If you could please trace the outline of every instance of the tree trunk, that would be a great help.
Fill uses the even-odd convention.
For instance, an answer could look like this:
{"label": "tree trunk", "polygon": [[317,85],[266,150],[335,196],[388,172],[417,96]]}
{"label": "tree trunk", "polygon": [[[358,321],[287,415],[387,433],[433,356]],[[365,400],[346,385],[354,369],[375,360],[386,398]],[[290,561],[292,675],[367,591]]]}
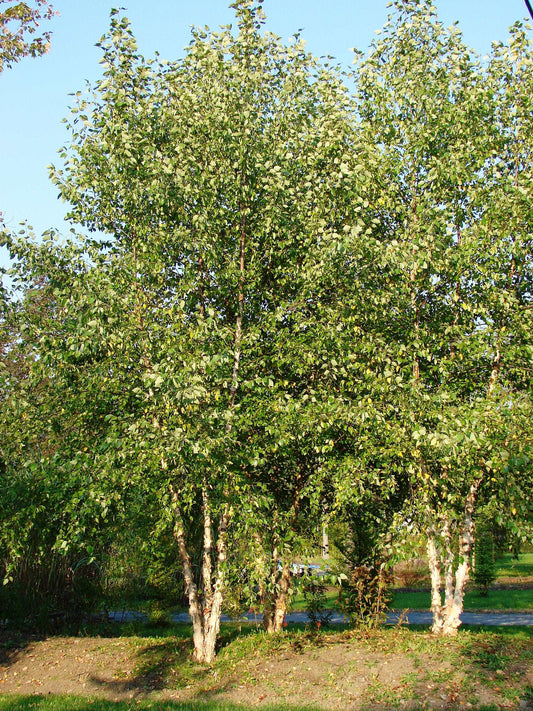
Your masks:
{"label": "tree trunk", "polygon": [[434,634],[441,634],[443,625],[443,614],[441,594],[441,573],[439,557],[435,539],[435,534],[431,533],[427,539],[427,548],[428,562],[431,578],[431,610],[433,614],[433,624],[431,629]]}
{"label": "tree trunk", "polygon": [[[178,545],[184,573],[185,584],[193,630],[194,659],[199,663],[211,664],[215,657],[216,642],[218,637],[223,596],[223,568],[227,555],[227,529],[229,521],[229,505],[225,505],[219,520],[216,548],[216,563],[213,569],[213,543],[211,509],[205,480],[202,487],[203,540],[201,578],[200,587],[195,582],[182,519],[180,513],[177,492],[172,491],[172,500],[175,517],[174,536]],[[239,275],[237,306],[233,348],[233,362],[229,392],[228,410],[229,414],[225,427],[225,432],[228,436],[232,432],[236,397],[239,381],[239,371],[241,355],[244,308],[244,288],[246,233],[246,219],[244,214],[241,218],[240,233]],[[205,316],[204,276],[206,267],[202,255],[199,259],[200,276],[199,281],[200,313]]]}
{"label": "tree trunk", "polygon": [[327,560],[329,557],[329,542],[328,529],[326,524],[323,524],[322,529],[322,558]]}
{"label": "tree trunk", "polygon": [[[263,626],[266,632],[270,634],[274,632],[275,593],[277,578],[278,552],[277,546],[273,544],[271,554],[269,580],[266,585],[262,585],[261,597],[263,608]],[[269,588],[268,583],[272,586],[272,592]]]}
{"label": "tree trunk", "polygon": [[273,634],[279,632],[283,629],[283,624],[286,613],[291,580],[290,573],[290,560],[285,562],[280,572],[277,569],[277,549],[273,550],[273,568],[271,576],[271,581],[273,584],[273,592],[267,592],[263,602],[263,627],[268,634]]}
{"label": "tree trunk", "polygon": [[290,575],[290,563],[288,560],[284,563],[276,592],[274,619],[274,632],[278,632],[282,630],[287,608],[291,580]]}
{"label": "tree trunk", "polygon": [[453,603],[454,593],[454,565],[455,557],[453,549],[452,536],[449,519],[445,519],[442,529],[442,537],[444,548],[444,558],[443,562],[444,566],[445,585],[444,606],[444,618],[446,618]]}
{"label": "tree trunk", "polygon": [[268,634],[273,634],[275,630],[274,627],[274,619],[275,605],[273,597],[267,593],[263,605],[263,627]]}
{"label": "tree trunk", "polygon": [[177,541],[182,564],[186,591],[189,603],[189,612],[193,627],[193,656],[196,661],[203,664],[211,664],[215,657],[216,644],[220,627],[220,620],[222,604],[223,568],[227,554],[227,531],[229,511],[226,506],[220,517],[217,534],[217,547],[216,564],[213,571],[211,559],[212,537],[212,524],[206,494],[203,501],[204,531],[201,582],[200,589],[194,580],[193,569],[186,538],[185,530],[180,512],[177,493],[172,491],[172,501],[175,517],[174,536]]}
{"label": "tree trunk", "polygon": [[480,484],[480,480],[472,484],[465,503],[464,515],[459,537],[459,546],[460,550],[459,563],[455,575],[455,587],[453,597],[446,612],[445,623],[443,629],[443,634],[448,636],[455,635],[461,623],[460,616],[463,611],[465,587],[469,579],[472,552],[474,541],[474,525],[473,516],[477,492]]}
{"label": "tree trunk", "polygon": [[[427,541],[428,564],[430,569],[432,586],[432,601],[431,608],[433,615],[432,633],[450,636],[455,635],[461,623],[460,616],[463,612],[465,587],[469,579],[471,554],[473,549],[474,539],[474,527],[473,516],[477,492],[482,480],[478,480],[472,484],[466,498],[462,521],[459,533],[459,562],[454,575],[453,563],[455,558],[452,546],[452,533],[449,519],[444,516],[442,528],[438,533],[434,528],[430,531]],[[445,602],[442,606],[441,594],[442,572],[443,567],[445,576]],[[440,540],[440,547],[436,542]]]}

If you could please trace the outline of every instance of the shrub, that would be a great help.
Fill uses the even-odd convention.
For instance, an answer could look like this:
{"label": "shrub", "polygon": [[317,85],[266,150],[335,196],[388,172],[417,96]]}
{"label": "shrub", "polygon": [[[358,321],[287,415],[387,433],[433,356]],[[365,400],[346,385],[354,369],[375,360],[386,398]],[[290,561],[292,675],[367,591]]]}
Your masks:
{"label": "shrub", "polygon": [[364,625],[370,627],[376,627],[382,619],[391,601],[390,588],[390,577],[382,567],[360,566],[352,570],[346,580],[343,581],[339,594],[339,606],[352,625]]}
{"label": "shrub", "polygon": [[394,570],[396,578],[401,585],[406,588],[419,588],[430,585],[430,581],[428,576],[427,563],[419,558],[415,558],[401,563],[395,566]]}
{"label": "shrub", "polygon": [[8,627],[19,628],[29,627],[33,630],[45,631],[64,625],[77,626],[92,612],[96,609],[101,600],[100,570],[98,566],[85,556],[75,561],[50,551],[43,561],[29,555],[18,560],[10,574],[10,580],[0,588],[0,608],[2,612],[2,623]]}
{"label": "shrub", "polygon": [[327,587],[322,578],[312,577],[304,584],[302,590],[306,608],[311,625],[316,629],[324,626],[328,626],[331,620],[332,612],[326,609],[327,601]]}

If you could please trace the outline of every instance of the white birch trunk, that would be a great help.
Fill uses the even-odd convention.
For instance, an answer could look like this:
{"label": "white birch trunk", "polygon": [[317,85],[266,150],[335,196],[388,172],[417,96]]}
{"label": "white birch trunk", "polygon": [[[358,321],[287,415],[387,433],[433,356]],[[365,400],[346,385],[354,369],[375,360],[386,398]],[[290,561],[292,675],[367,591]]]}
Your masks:
{"label": "white birch trunk", "polygon": [[203,596],[208,603],[212,595],[212,527],[210,510],[205,481],[202,490],[202,496],[203,532],[203,545],[202,568]]}
{"label": "white birch trunk", "polygon": [[272,553],[270,580],[272,589],[265,592],[263,596],[263,627],[268,634],[273,634],[279,632],[283,629],[283,624],[287,609],[291,581],[290,570],[290,561],[287,560],[280,571],[278,571],[278,549],[274,546]]}
{"label": "white birch trunk", "polygon": [[[459,534],[459,563],[454,573],[454,556],[452,544],[452,533],[449,519],[445,517],[441,531],[431,530],[428,536],[427,543],[428,562],[431,575],[432,589],[432,599],[431,608],[433,615],[432,633],[450,636],[456,635],[461,622],[460,617],[463,611],[465,590],[469,578],[471,554],[473,549],[474,539],[474,525],[473,516],[477,493],[481,479],[472,484],[466,498],[461,526]],[[441,598],[442,572],[443,567],[445,578],[445,601],[443,606]],[[437,545],[437,537],[442,545]]]}
{"label": "white birch trunk", "polygon": [[461,623],[460,616],[463,611],[464,603],[465,588],[469,578],[471,554],[474,542],[474,525],[473,516],[477,492],[481,481],[479,480],[472,484],[465,503],[464,515],[459,538],[460,555],[459,562],[455,575],[455,587],[453,597],[447,610],[442,634],[449,636],[455,635]]}
{"label": "white birch trunk", "polygon": [[227,507],[221,517],[218,529],[217,546],[216,576],[214,582],[209,580],[210,593],[209,597],[204,599],[204,606],[202,618],[202,641],[200,649],[195,646],[194,653],[195,660],[204,664],[211,664],[214,660],[216,653],[216,644],[219,632],[223,598],[223,568],[227,555],[227,544],[226,535],[228,520],[228,512]]}
{"label": "white birch trunk", "polygon": [[441,594],[441,573],[439,557],[435,539],[435,534],[431,533],[427,539],[427,548],[428,562],[431,579],[431,609],[433,616],[433,622],[431,630],[435,634],[441,634],[443,626],[443,614]]}
{"label": "white birch trunk", "polygon": [[278,561],[278,550],[276,544],[272,548],[270,564],[269,582],[272,587],[273,592],[268,588],[268,584],[263,587],[262,599],[263,607],[263,627],[268,634],[274,633],[275,601],[275,594],[278,573],[277,569]]}
{"label": "white birch trunk", "polygon": [[[176,521],[174,533],[180,552],[189,604],[189,610],[193,626],[194,659],[199,663],[211,664],[215,657],[217,640],[220,629],[220,621],[223,598],[224,566],[227,556],[227,529],[229,522],[229,506],[226,504],[220,518],[217,535],[217,553],[215,570],[213,572],[212,553],[213,548],[212,521],[207,490],[204,482],[202,489],[203,538],[201,590],[195,583],[183,525],[179,511],[179,504],[176,493],[172,491],[172,499]],[[226,436],[232,432],[236,394],[238,389],[244,307],[245,246],[246,241],[245,218],[241,219],[239,269],[240,273],[237,302],[237,313],[234,336],[233,361],[229,394],[228,411],[230,415],[226,423],[225,430]],[[199,259],[201,312],[205,313],[203,286],[204,265],[203,258]]]}
{"label": "white birch trunk", "polygon": [[189,604],[189,612],[193,627],[193,644],[196,658],[197,650],[200,654],[203,647],[203,617],[201,612],[198,589],[194,579],[191,560],[186,543],[184,526],[178,509],[177,494],[172,491],[172,500],[175,518],[174,535],[178,545],[185,583],[185,589]]}
{"label": "white birch trunk", "polygon": [[189,612],[193,628],[193,656],[196,661],[203,664],[211,664],[215,657],[217,640],[220,627],[220,620],[223,596],[223,569],[227,554],[227,531],[229,512],[227,506],[221,516],[218,528],[217,545],[217,557],[213,583],[213,575],[211,557],[206,558],[212,547],[212,531],[209,510],[204,510],[204,546],[202,562],[202,585],[200,590],[195,582],[191,560],[188,550],[184,527],[179,510],[177,494],[172,491],[172,500],[175,517],[174,536],[178,544],[189,605]]}
{"label": "white birch trunk", "polygon": [[329,540],[328,529],[326,525],[327,524],[323,524],[322,529],[322,558],[327,560],[329,557]]}
{"label": "white birch trunk", "polygon": [[454,593],[454,554],[449,520],[445,520],[442,530],[442,535],[445,553],[444,565],[445,587],[444,616],[446,617],[453,603]]}

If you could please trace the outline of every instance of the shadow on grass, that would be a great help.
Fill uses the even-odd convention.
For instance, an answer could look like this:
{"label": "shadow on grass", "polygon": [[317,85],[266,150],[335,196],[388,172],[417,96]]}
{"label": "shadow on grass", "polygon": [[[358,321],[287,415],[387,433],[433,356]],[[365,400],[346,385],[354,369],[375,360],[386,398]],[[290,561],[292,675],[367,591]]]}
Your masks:
{"label": "shadow on grass", "polygon": [[48,632],[32,633],[25,630],[0,630],[0,665],[8,667],[15,663],[28,649],[31,645],[52,637],[104,637],[113,639],[122,637],[159,638],[163,639],[167,638],[183,640],[188,640],[192,637],[190,625],[183,625],[175,624],[161,625],[138,622],[130,622],[121,624],[112,622],[99,622],[97,623],[87,623],[75,632],[69,627],[57,629],[52,633]]}
{"label": "shadow on grass", "polygon": [[131,694],[136,697],[145,695],[158,690],[180,686],[179,670],[188,667],[190,659],[190,644],[188,639],[168,639],[142,647],[137,654],[137,665],[134,672],[121,679],[116,679],[112,681],[93,675],[90,678],[91,683],[110,693],[118,695]]}
{"label": "shadow on grass", "polygon": [[[197,664],[192,660],[192,630],[190,625],[174,624],[166,626],[137,623],[129,623],[116,632],[117,636],[131,636],[152,641],[137,651],[137,663],[134,673],[125,678],[111,681],[94,676],[90,676],[90,681],[110,693],[119,695],[127,693],[139,697],[154,691],[200,685],[207,675],[212,671],[211,667]],[[247,639],[258,634],[255,625],[241,625],[237,623],[227,623],[222,626],[217,646],[218,653],[230,648],[237,643],[243,651],[254,645],[252,640]],[[222,693],[226,687],[216,687],[216,693]],[[227,682],[228,688],[234,681],[230,678]]]}
{"label": "shadow on grass", "polygon": [[[0,711],[120,711],[133,708],[160,711],[184,710],[223,711],[252,708],[219,700],[239,679],[240,660],[246,663],[252,656],[267,657],[289,652],[298,654],[317,647],[338,644],[350,644],[387,654],[426,654],[462,661],[476,676],[488,681],[513,679],[525,674],[533,663],[533,628],[519,627],[482,628],[476,627],[461,628],[459,635],[448,642],[434,638],[425,627],[403,626],[383,628],[376,630],[333,630],[314,632],[302,625],[288,627],[286,634],[270,637],[252,624],[227,623],[222,626],[217,660],[213,667],[203,667],[192,662],[191,625],[156,625],[128,623],[113,626],[115,634],[111,635],[108,630],[86,630],[86,636],[133,637],[144,639],[139,645],[134,670],[122,678],[110,680],[92,676],[91,681],[107,695],[132,696],[130,701],[116,702],[56,696],[45,699],[41,697],[0,697]],[[192,702],[161,702],[145,698],[153,691],[180,689],[191,686]],[[11,639],[12,645],[3,648],[7,662],[12,664],[37,637]],[[270,707],[261,704],[261,708],[294,711],[302,707],[280,704]],[[377,705],[365,707],[376,710],[384,707]]]}
{"label": "shadow on grass", "polygon": [[254,622],[247,622],[243,623],[235,622],[226,622],[221,625],[220,631],[217,643],[217,653],[223,649],[229,646],[237,640],[262,633],[262,627]]}
{"label": "shadow on grass", "polygon": [[496,565],[498,569],[499,575],[521,577],[525,579],[528,578],[533,582],[533,553],[526,553],[520,554],[518,558],[514,558],[511,554],[507,553],[496,560]]}

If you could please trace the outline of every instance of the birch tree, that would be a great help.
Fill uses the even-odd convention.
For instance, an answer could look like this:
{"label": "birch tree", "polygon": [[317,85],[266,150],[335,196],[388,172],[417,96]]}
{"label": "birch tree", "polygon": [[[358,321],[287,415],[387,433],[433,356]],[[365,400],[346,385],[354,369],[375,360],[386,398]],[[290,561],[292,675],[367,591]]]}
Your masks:
{"label": "birch tree", "polygon": [[[508,119],[499,120],[501,91],[507,96],[510,115],[516,114],[516,86],[490,92],[483,69],[462,42],[458,27],[443,29],[430,2],[396,2],[387,26],[357,68],[359,108],[363,128],[375,141],[379,158],[372,166],[375,188],[368,207],[379,222],[368,241],[376,264],[374,287],[367,304],[375,325],[366,327],[384,345],[380,357],[372,356],[376,384],[381,383],[383,398],[395,414],[385,424],[394,434],[396,452],[409,479],[411,494],[396,525],[418,525],[427,537],[432,583],[433,632],[453,635],[459,626],[474,537],[475,512],[480,501],[501,495],[500,504],[510,515],[520,501],[530,500],[529,450],[531,443],[526,425],[531,383],[529,373],[530,253],[528,213],[523,208],[513,222],[496,218],[495,181],[509,197],[512,159],[502,156],[501,139],[516,152],[518,145]],[[517,185],[509,204],[512,216],[524,203]],[[517,160],[524,173],[530,166],[521,156]],[[444,583],[444,604],[440,595]]]}
{"label": "birch tree", "polygon": [[102,383],[116,383],[133,401],[133,408],[108,415],[111,432],[107,446],[149,478],[163,515],[173,521],[193,624],[194,655],[197,661],[211,663],[215,653],[228,552],[228,530],[237,511],[243,517],[254,494],[250,469],[257,466],[253,440],[243,437],[255,415],[245,396],[252,391],[269,393],[272,371],[265,331],[287,333],[305,257],[319,248],[319,226],[333,209],[331,186],[339,182],[346,97],[338,78],[306,53],[300,39],[287,46],[272,34],[262,32],[264,17],[259,4],[244,0],[236,2],[237,33],[226,27],[217,32],[196,29],[183,60],[167,64],[140,58],[128,20],[114,13],[110,32],[102,41],[104,76],[89,96],[79,94],[70,123],[71,141],[62,152],[65,167],[52,173],[64,199],[72,203],[71,220],[108,234],[109,240],[93,246],[95,255],[64,300],[65,308],[78,312],[79,348],[105,353]]}

